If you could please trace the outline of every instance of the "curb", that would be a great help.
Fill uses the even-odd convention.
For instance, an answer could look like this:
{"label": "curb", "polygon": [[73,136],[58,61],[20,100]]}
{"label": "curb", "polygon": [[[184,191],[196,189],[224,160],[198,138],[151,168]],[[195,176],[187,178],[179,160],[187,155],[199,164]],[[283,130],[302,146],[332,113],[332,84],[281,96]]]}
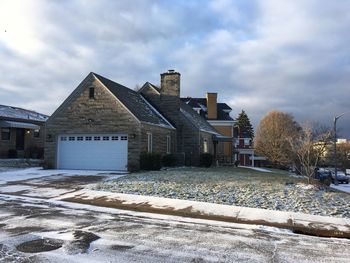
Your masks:
{"label": "curb", "polygon": [[263,225],[287,229],[292,230],[294,233],[325,237],[350,238],[350,219],[313,215],[300,213],[270,210],[217,204],[193,201],[174,199],[157,197],[115,193],[89,190],[81,190],[71,193],[65,194],[54,199],[56,200],[65,201],[119,209],[136,211],[180,216],[236,223]]}

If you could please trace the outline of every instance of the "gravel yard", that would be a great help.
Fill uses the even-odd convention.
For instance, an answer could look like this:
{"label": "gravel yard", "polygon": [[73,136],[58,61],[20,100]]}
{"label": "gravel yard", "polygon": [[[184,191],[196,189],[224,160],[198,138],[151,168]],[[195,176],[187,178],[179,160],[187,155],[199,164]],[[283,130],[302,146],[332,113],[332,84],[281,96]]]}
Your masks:
{"label": "gravel yard", "polygon": [[350,218],[350,194],[337,192],[329,189],[320,189],[305,184],[305,179],[294,177],[283,171],[273,171],[273,173],[267,173],[244,168],[222,167],[215,168],[180,168],[158,171],[133,173],[115,180],[107,181],[96,185],[93,189],[121,193],[145,195],[216,203],[241,206],[307,213],[318,215],[324,215]]}

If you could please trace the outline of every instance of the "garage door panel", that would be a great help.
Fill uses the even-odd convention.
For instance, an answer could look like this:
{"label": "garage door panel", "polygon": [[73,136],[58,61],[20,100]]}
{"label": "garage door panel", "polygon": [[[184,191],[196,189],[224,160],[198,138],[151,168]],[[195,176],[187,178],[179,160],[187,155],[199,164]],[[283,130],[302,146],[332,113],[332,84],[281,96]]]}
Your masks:
{"label": "garage door panel", "polygon": [[80,135],[60,135],[58,139],[58,168],[63,169],[84,169],[107,170],[127,170],[127,158],[128,144],[126,135],[110,134],[111,135],[101,134],[92,134],[84,135],[78,134]]}

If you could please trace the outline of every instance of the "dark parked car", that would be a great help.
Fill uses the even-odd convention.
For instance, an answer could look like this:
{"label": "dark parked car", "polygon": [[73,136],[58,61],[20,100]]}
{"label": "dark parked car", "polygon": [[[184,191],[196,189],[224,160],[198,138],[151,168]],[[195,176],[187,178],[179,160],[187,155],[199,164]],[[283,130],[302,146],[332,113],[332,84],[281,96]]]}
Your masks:
{"label": "dark parked car", "polygon": [[[342,183],[349,184],[349,177],[344,174],[344,173],[340,171],[338,172],[337,170],[337,179],[338,183]],[[332,183],[336,182],[335,181],[335,173],[333,170],[331,173],[332,179]]]}
{"label": "dark parked car", "polygon": [[[316,179],[318,179],[322,182],[328,179],[330,179],[333,184],[335,181],[335,173],[333,169],[333,171],[331,170],[323,169],[321,170],[317,170],[315,174]],[[337,170],[337,179],[338,183],[343,183],[348,184],[349,182],[349,177],[344,174],[344,173],[340,171],[338,172]]]}

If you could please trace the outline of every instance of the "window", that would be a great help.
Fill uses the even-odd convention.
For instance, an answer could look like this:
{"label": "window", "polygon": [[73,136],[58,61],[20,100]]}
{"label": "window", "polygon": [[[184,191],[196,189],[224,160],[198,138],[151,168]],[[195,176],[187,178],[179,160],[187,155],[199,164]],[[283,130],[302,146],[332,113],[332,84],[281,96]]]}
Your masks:
{"label": "window", "polygon": [[78,136],[77,139],[77,141],[83,141],[83,137],[82,136]]}
{"label": "window", "polygon": [[100,139],[100,136],[94,136],[94,140],[96,141],[100,141],[101,137]]}
{"label": "window", "polygon": [[235,147],[239,146],[239,139],[235,139],[234,141]]}
{"label": "window", "polygon": [[149,153],[152,153],[153,147],[153,142],[152,133],[147,133],[147,144],[148,148],[147,149]]}
{"label": "window", "polygon": [[4,140],[10,140],[10,128],[1,128],[1,139]]}
{"label": "window", "polygon": [[92,137],[90,136],[86,136],[85,139],[87,141],[91,141],[92,139]]}
{"label": "window", "polygon": [[103,140],[106,141],[110,140],[109,139],[109,136],[103,136]]}
{"label": "window", "polygon": [[244,145],[246,146],[250,145],[250,139],[249,138],[245,138],[244,141]]}
{"label": "window", "polygon": [[118,136],[112,136],[111,139],[115,141],[115,140],[119,140]]}
{"label": "window", "polygon": [[94,87],[90,87],[89,90],[89,99],[94,99],[95,97],[95,91]]}
{"label": "window", "polygon": [[36,138],[40,138],[40,129],[35,129],[34,132],[34,137]]}
{"label": "window", "polygon": [[67,141],[67,137],[61,137],[61,141]]}
{"label": "window", "polygon": [[171,138],[169,134],[166,138],[166,152],[169,154],[171,151]]}
{"label": "window", "polygon": [[208,153],[209,151],[208,146],[208,142],[206,138],[203,142],[203,151],[204,153]]}
{"label": "window", "polygon": [[121,140],[127,140],[127,136],[121,136]]}
{"label": "window", "polygon": [[75,137],[73,136],[71,137],[69,137],[69,141],[75,141]]}

